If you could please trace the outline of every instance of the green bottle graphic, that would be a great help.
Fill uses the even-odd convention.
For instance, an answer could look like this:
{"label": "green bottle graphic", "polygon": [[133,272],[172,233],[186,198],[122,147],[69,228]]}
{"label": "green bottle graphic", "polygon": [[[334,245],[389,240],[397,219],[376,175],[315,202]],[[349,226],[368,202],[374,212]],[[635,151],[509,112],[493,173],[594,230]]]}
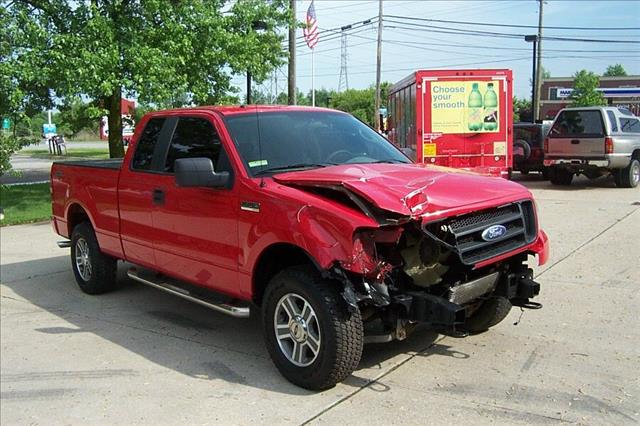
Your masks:
{"label": "green bottle graphic", "polygon": [[483,122],[484,130],[489,131],[493,131],[497,130],[498,126],[498,116],[497,101],[497,97],[496,93],[493,88],[493,83],[488,83],[486,92],[484,96],[484,114]]}
{"label": "green bottle graphic", "polygon": [[482,96],[478,89],[478,83],[472,83],[472,90],[469,96],[468,103],[468,127],[470,131],[477,131],[482,130],[483,124],[482,119],[483,107],[483,103]]}

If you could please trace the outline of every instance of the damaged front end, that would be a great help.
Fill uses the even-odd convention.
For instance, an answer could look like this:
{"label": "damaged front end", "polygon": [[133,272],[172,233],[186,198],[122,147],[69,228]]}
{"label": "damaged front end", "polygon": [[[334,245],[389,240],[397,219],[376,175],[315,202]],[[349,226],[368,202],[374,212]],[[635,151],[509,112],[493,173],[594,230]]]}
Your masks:
{"label": "damaged front end", "polygon": [[494,298],[503,298],[514,306],[536,309],[542,306],[529,300],[539,294],[540,286],[532,278],[532,271],[526,264],[530,248],[539,236],[532,200],[522,200],[500,206],[431,221],[417,215],[401,219],[397,217],[375,229],[361,229],[354,235],[352,254],[347,260],[335,261],[327,275],[344,283],[343,297],[351,309],[359,309],[368,328],[367,342],[382,342],[405,338],[416,324],[425,323],[446,333],[465,335],[470,319],[479,314],[484,303]]}

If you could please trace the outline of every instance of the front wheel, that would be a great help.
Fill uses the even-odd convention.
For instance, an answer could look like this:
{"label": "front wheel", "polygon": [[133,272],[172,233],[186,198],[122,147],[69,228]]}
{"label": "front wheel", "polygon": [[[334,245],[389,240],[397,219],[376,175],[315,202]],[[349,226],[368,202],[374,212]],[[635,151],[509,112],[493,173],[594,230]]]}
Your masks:
{"label": "front wheel", "polygon": [[72,266],[75,278],[79,286],[83,292],[94,295],[104,293],[114,289],[116,282],[117,260],[101,252],[92,226],[87,222],[83,222],[73,229],[71,240],[71,258]]}
{"label": "front wheel", "polygon": [[274,363],[283,376],[296,385],[313,390],[322,390],[330,388],[350,375],[359,363],[363,347],[363,326],[359,310],[350,313],[340,293],[340,283],[323,279],[311,268],[296,267],[284,270],[273,278],[266,289],[262,310],[264,335],[267,348]]}

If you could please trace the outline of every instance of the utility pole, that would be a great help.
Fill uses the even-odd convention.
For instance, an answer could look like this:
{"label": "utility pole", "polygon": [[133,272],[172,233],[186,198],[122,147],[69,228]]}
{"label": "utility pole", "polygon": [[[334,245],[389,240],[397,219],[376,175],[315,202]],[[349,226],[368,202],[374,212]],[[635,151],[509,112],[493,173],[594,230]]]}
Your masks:
{"label": "utility pole", "polygon": [[374,118],[375,116],[376,130],[378,131],[381,127],[379,110],[381,101],[380,97],[381,69],[381,61],[382,39],[382,22],[383,0],[379,0],[378,28],[377,41],[377,54],[376,77],[376,86],[375,105]]}
{"label": "utility pole", "polygon": [[532,42],[533,47],[532,66],[532,71],[531,84],[532,88],[531,105],[531,114],[530,119],[533,124],[535,122],[534,111],[534,105],[536,102],[536,95],[537,91],[536,84],[536,75],[537,45],[537,35],[526,35],[524,39],[527,42]]}
{"label": "utility pole", "polygon": [[288,79],[288,105],[297,105],[296,96],[296,25],[297,21],[296,16],[296,0],[290,0],[290,5],[291,21],[289,24],[289,33],[288,37],[289,45]]}
{"label": "utility pole", "polygon": [[347,90],[349,89],[347,69],[347,35],[346,30],[353,28],[351,25],[341,27],[341,66],[339,80],[338,88],[338,92],[341,92],[346,89]]}
{"label": "utility pole", "polygon": [[540,98],[541,85],[542,69],[542,38],[543,16],[543,8],[544,0],[538,0],[539,4],[539,20],[538,24],[537,47],[536,73],[535,82],[535,101],[533,107],[533,112],[534,122],[539,120]]}

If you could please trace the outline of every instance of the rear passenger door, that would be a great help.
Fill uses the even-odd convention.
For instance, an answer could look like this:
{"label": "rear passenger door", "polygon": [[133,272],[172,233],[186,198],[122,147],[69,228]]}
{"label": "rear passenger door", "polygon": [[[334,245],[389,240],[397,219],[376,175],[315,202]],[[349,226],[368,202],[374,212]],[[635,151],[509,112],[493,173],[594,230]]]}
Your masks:
{"label": "rear passenger door", "polygon": [[[209,115],[179,116],[172,134],[154,190],[159,197],[153,210],[153,225],[156,236],[155,255],[160,270],[172,276],[220,291],[233,294],[237,287],[238,249],[238,215],[239,205],[237,193],[233,184],[234,171],[216,125]],[[175,159],[204,157],[211,158],[216,172],[228,171],[231,176],[231,182],[227,188],[191,188],[178,187],[175,182],[174,169]]]}
{"label": "rear passenger door", "polygon": [[120,218],[120,231],[123,248],[127,260],[151,268],[155,268],[156,264],[154,253],[154,245],[156,237],[152,223],[153,197],[153,192],[159,176],[155,167],[158,158],[163,156],[163,141],[169,137],[172,126],[172,119],[164,117],[152,117],[147,122],[135,145],[129,148],[135,150],[128,165],[123,164],[118,185],[118,194]]}

